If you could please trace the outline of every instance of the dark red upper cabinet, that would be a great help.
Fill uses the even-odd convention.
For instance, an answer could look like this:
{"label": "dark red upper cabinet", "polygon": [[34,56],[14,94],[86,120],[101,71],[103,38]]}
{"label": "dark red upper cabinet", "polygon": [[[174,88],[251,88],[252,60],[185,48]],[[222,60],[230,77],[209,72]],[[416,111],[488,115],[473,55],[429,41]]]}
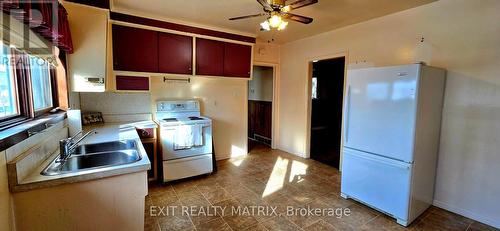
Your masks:
{"label": "dark red upper cabinet", "polygon": [[182,74],[192,74],[193,44],[193,37],[186,36],[159,32],[158,35],[158,62],[159,72],[163,73]]}
{"label": "dark red upper cabinet", "polygon": [[250,78],[251,60],[251,55],[252,50],[251,46],[231,43],[225,43],[224,62],[224,76],[233,77],[243,77]]}
{"label": "dark red upper cabinet", "polygon": [[196,38],[196,75],[224,76],[224,53],[225,47],[223,42],[205,39]]}
{"label": "dark red upper cabinet", "polygon": [[132,76],[118,76],[117,74],[116,79],[116,90],[129,91],[149,91],[150,86],[148,77]]}
{"label": "dark red upper cabinet", "polygon": [[113,70],[145,72],[158,72],[158,32],[155,31],[117,25],[113,25],[112,29],[113,43]]}

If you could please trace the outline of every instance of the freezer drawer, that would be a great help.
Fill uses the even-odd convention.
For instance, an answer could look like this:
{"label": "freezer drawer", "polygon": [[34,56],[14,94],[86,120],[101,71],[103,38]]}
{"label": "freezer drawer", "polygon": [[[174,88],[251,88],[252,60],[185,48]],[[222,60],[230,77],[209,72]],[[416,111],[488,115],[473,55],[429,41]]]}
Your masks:
{"label": "freezer drawer", "polygon": [[342,194],[365,203],[375,208],[385,212],[400,220],[407,221],[409,212],[409,206],[411,174],[411,164],[390,159],[345,148],[343,155],[343,168],[341,182],[341,190]]}

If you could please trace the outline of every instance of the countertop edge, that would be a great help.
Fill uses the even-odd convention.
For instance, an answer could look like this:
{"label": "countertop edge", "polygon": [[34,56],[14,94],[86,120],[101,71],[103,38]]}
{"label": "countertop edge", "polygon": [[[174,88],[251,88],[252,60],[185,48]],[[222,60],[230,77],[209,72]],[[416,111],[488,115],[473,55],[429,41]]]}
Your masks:
{"label": "countertop edge", "polygon": [[[150,170],[151,166],[151,163],[138,135],[137,131],[133,131],[136,135],[132,139],[137,141],[140,146],[138,146],[138,151],[143,159],[139,162],[130,164],[130,166],[125,166],[120,168],[103,170],[99,172],[83,173],[79,175],[65,176],[64,175],[59,178],[27,182],[24,183],[17,178],[17,182],[22,182],[9,186],[11,193],[16,193],[45,188],[68,184],[96,180],[104,178],[133,173]],[[110,127],[129,128],[136,127],[134,123],[115,123],[111,124],[99,126],[101,128],[112,128]],[[57,154],[51,154],[42,165],[52,162],[52,158]],[[32,174],[35,174],[41,168],[46,166],[41,166]]]}
{"label": "countertop edge", "polygon": [[143,164],[141,165],[136,165],[119,169],[110,170],[99,172],[85,174],[62,178],[43,181],[21,184],[15,185],[10,192],[15,193],[24,192],[39,189],[51,187],[68,184],[75,183],[97,180],[104,178],[122,175],[144,171],[150,170],[150,164]]}

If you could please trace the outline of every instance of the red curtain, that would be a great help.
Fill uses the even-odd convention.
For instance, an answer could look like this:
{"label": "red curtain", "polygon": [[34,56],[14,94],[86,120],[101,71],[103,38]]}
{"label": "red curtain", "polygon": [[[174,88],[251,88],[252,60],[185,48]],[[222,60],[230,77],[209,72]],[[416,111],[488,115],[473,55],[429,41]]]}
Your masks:
{"label": "red curtain", "polygon": [[34,31],[49,41],[55,46],[59,47],[60,49],[69,53],[73,53],[73,46],[69,27],[67,11],[57,0],[35,0],[31,1],[9,0],[0,0],[0,9],[10,15],[28,25]]}

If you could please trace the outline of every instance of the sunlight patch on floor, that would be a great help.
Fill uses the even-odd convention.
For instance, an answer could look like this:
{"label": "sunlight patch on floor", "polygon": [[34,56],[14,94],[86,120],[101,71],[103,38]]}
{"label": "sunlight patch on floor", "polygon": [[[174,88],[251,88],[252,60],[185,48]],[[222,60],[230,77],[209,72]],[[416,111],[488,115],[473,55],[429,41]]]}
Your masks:
{"label": "sunlight patch on floor", "polygon": [[228,161],[232,164],[237,167],[238,167],[244,162],[245,158],[243,157],[235,157],[237,158],[232,158]]}
{"label": "sunlight patch on floor", "polygon": [[281,157],[278,157],[276,161],[271,174],[266,185],[265,189],[262,195],[262,199],[263,198],[270,195],[275,192],[283,188],[284,183],[286,179],[286,176],[289,163],[289,160]]}
{"label": "sunlight patch on floor", "polygon": [[291,170],[289,178],[289,182],[294,182],[299,183],[304,180],[303,179],[307,172],[308,165],[298,161],[293,160],[291,167]]}
{"label": "sunlight patch on floor", "polygon": [[236,158],[235,162],[234,163],[231,161],[235,166],[240,166],[243,161],[244,158],[247,154],[245,149],[244,151],[244,149],[234,145],[232,145],[231,148],[231,153],[230,158]]}

